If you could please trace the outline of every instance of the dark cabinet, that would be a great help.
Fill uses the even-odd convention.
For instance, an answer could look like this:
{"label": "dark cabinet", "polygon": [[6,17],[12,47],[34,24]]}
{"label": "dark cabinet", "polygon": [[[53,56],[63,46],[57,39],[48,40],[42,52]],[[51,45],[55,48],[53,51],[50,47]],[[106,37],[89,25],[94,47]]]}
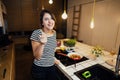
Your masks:
{"label": "dark cabinet", "polygon": [[60,79],[57,80],[69,80],[64,74],[57,66],[56,69],[56,70],[58,74],[58,78]]}

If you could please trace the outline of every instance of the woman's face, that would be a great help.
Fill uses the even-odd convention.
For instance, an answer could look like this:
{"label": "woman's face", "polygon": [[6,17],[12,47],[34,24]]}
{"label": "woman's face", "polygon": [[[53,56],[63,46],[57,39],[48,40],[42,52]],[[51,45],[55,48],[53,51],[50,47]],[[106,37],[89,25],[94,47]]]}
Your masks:
{"label": "woman's face", "polygon": [[53,29],[55,25],[55,21],[54,21],[49,13],[45,13],[43,17],[43,23],[42,24],[44,27],[45,28],[49,30],[52,30]]}

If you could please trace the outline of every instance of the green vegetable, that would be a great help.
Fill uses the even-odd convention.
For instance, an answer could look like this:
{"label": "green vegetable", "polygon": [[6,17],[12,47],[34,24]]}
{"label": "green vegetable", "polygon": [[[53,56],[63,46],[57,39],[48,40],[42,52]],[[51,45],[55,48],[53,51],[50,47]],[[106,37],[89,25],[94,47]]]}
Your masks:
{"label": "green vegetable", "polygon": [[76,39],[70,39],[66,41],[64,41],[64,45],[70,47],[74,47],[76,43]]}

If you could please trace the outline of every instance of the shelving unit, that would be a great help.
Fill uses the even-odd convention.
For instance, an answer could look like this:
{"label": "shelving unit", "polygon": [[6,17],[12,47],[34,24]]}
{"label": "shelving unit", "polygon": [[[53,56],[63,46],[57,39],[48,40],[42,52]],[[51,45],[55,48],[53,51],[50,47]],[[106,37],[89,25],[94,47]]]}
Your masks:
{"label": "shelving unit", "polygon": [[77,39],[78,37],[79,30],[80,20],[80,16],[81,6],[79,4],[78,6],[74,6],[73,14],[73,18],[72,29],[72,37]]}

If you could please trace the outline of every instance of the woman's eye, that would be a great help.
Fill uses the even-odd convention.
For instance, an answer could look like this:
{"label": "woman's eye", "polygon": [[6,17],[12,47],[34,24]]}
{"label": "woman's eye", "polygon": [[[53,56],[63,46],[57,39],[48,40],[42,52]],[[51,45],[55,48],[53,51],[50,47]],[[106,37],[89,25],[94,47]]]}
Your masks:
{"label": "woman's eye", "polygon": [[50,20],[47,18],[45,18],[45,20]]}
{"label": "woman's eye", "polygon": [[50,20],[54,20],[50,18],[46,18],[43,20],[47,20],[45,21]]}

